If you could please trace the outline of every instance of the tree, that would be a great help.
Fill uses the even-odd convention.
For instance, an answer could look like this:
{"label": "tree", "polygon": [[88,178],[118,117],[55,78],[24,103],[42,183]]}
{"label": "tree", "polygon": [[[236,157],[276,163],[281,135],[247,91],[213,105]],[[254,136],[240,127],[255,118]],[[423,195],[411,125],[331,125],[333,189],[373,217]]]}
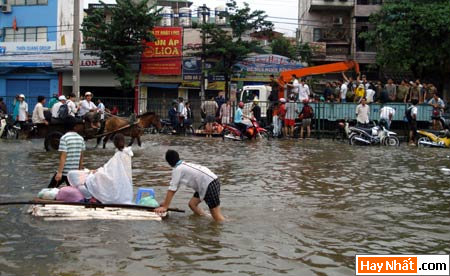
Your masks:
{"label": "tree", "polygon": [[256,10],[252,11],[246,2],[243,8],[239,8],[234,0],[227,1],[228,13],[227,17],[230,28],[226,29],[219,28],[213,24],[202,24],[202,38],[205,37],[206,41],[204,47],[204,58],[219,60],[211,71],[217,74],[223,74],[225,78],[225,91],[229,97],[229,82],[233,72],[233,66],[240,61],[244,60],[251,52],[258,52],[262,50],[259,46],[257,41],[253,41],[245,39],[243,37],[251,32],[271,32],[273,27],[272,23],[266,20],[267,16],[264,11]]}
{"label": "tree", "polygon": [[450,65],[450,6],[447,0],[430,0],[426,1],[412,0],[386,0],[379,12],[371,16],[370,22],[374,24],[375,28],[367,33],[363,34],[363,38],[368,39],[368,43],[374,43],[377,47],[377,62],[382,68],[386,68],[403,71],[411,71],[417,77],[421,78],[438,77],[442,84],[449,83]]}
{"label": "tree", "polygon": [[300,60],[309,64],[311,63],[312,53],[312,49],[308,42],[302,43],[300,42],[297,46],[298,55],[300,56]]}
{"label": "tree", "polygon": [[286,37],[281,36],[272,40],[271,46],[272,48],[272,54],[275,54],[287,57],[293,60],[298,60],[298,57],[296,49]]}
{"label": "tree", "polygon": [[[141,56],[146,47],[144,41],[153,41],[154,37],[151,32],[153,28],[161,18],[158,14],[157,10],[148,7],[149,0],[136,1],[128,0],[117,0],[116,5],[112,7],[100,1],[103,7],[95,10],[85,18],[82,27],[82,31],[85,38],[85,44],[90,49],[98,50],[90,53],[101,58],[103,66],[108,68],[116,75],[116,79],[120,82],[121,86],[124,91],[131,91],[134,85],[134,80],[138,70],[136,64],[138,64]],[[106,22],[105,14],[111,14],[111,22]]]}

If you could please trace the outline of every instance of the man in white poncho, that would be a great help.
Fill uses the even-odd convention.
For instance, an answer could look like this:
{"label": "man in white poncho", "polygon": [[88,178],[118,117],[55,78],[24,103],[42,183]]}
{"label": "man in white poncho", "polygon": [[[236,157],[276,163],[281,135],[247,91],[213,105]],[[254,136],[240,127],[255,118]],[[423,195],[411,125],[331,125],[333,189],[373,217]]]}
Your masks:
{"label": "man in white poncho", "polygon": [[116,134],[114,138],[114,144],[118,150],[115,154],[105,165],[94,171],[70,171],[68,174],[68,179],[70,184],[78,188],[86,199],[91,199],[92,197],[104,204],[112,203],[119,204],[132,204],[133,196],[132,171],[131,159],[133,155],[133,153],[130,147],[124,147],[125,143],[125,137],[121,134]]}

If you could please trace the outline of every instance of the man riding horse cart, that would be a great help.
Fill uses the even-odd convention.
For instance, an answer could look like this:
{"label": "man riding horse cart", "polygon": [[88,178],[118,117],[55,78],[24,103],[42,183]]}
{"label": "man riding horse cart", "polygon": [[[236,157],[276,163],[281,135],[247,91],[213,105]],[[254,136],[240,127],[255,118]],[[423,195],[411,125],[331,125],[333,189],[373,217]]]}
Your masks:
{"label": "man riding horse cart", "polygon": [[[105,121],[100,124],[100,115],[94,111],[89,120],[75,120],[75,131],[79,134],[86,140],[93,139],[97,139],[97,147],[103,137],[103,148],[105,148],[107,141],[113,137],[117,133],[121,133],[132,138],[131,139],[129,146],[133,145],[135,138],[138,142],[138,145],[141,146],[140,136],[144,134],[144,129],[152,125],[159,130],[161,129],[161,125],[159,116],[152,112],[148,112],[141,115],[137,116],[135,121],[131,121],[125,118],[109,115]],[[42,124],[42,125],[35,126],[28,136],[31,138],[44,138],[44,146],[47,151],[54,150],[58,150],[60,138],[68,131],[65,123],[63,121],[46,125]],[[98,126],[98,128],[94,128],[91,126]]]}

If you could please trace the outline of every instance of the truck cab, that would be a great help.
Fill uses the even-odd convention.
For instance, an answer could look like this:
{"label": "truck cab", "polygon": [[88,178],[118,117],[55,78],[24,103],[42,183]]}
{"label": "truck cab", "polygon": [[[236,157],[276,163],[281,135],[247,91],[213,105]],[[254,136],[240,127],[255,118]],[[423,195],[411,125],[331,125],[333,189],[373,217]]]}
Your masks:
{"label": "truck cab", "polygon": [[250,85],[248,86],[244,86],[240,94],[239,100],[245,103],[244,104],[243,113],[248,116],[252,115],[251,114],[251,109],[255,95],[259,100],[259,104],[261,108],[261,117],[266,119],[266,115],[268,106],[268,99],[272,90],[270,86],[262,85]]}

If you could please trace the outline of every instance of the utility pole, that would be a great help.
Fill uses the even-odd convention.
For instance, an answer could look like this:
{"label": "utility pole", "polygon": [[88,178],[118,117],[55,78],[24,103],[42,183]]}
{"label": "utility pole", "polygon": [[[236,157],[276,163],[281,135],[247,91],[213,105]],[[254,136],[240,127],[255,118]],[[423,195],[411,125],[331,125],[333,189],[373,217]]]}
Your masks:
{"label": "utility pole", "polygon": [[[205,99],[205,62],[206,42],[206,38],[205,33],[203,27],[202,29],[202,46],[201,65],[201,82],[200,86],[201,90],[201,100],[204,101]],[[205,3],[201,8],[202,21],[202,25],[206,23],[206,16],[208,12],[209,14],[209,10],[207,7]]]}
{"label": "utility pole", "polygon": [[73,72],[72,76],[73,84],[72,91],[78,99],[80,96],[80,0],[74,0],[74,7],[73,30]]}

